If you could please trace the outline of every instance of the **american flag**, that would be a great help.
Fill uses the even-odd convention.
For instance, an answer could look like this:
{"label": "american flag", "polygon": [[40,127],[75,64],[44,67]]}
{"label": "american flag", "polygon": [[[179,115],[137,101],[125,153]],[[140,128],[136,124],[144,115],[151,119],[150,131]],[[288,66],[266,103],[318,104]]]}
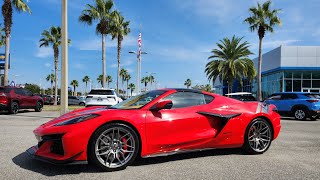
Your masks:
{"label": "american flag", "polygon": [[139,48],[138,55],[141,56],[142,50],[142,40],[141,33],[139,33],[138,40],[138,44]]}

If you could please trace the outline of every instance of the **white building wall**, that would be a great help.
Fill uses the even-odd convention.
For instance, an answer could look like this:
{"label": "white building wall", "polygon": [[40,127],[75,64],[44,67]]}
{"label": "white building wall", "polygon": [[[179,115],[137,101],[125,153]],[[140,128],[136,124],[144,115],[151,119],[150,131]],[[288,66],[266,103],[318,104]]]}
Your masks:
{"label": "white building wall", "polygon": [[318,46],[281,46],[281,67],[320,67],[320,47]]}

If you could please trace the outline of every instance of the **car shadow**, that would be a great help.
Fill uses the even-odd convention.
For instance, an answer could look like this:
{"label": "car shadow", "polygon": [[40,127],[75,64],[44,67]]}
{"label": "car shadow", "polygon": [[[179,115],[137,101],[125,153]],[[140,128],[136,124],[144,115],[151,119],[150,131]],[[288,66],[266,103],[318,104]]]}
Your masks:
{"label": "car shadow", "polygon": [[[32,159],[27,153],[28,152],[24,152],[12,158],[13,163],[22,168],[31,171],[50,177],[52,176],[63,175],[75,174],[86,173],[97,173],[102,172],[97,168],[90,165],[55,165],[46,163]],[[209,150],[196,152],[179,154],[167,156],[158,157],[144,158],[137,158],[134,163],[129,166],[144,166],[148,165],[159,164],[169,162],[190,159],[203,157],[216,156],[221,156],[235,154],[244,154],[241,149],[216,149],[214,150]]]}
{"label": "car shadow", "polygon": [[319,118],[315,119],[317,120],[312,120],[309,118],[308,118],[305,120],[298,120],[293,117],[281,117],[281,120],[290,121],[309,121],[313,122],[319,120]]}

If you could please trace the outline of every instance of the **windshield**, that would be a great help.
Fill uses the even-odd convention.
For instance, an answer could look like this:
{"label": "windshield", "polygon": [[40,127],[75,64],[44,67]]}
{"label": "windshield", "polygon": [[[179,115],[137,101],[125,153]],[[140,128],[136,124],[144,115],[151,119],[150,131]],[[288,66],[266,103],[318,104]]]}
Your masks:
{"label": "windshield", "polygon": [[115,105],[110,108],[114,109],[138,109],[144,106],[153,100],[166,92],[167,91],[161,90],[153,90],[155,91],[150,91],[139,95],[134,97],[132,97]]}

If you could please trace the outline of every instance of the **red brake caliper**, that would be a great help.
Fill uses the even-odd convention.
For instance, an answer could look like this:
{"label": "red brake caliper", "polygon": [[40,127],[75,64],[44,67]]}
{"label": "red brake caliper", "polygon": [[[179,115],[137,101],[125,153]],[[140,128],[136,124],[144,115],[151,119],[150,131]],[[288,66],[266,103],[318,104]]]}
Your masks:
{"label": "red brake caliper", "polygon": [[[121,140],[122,141],[124,145],[121,147],[125,150],[129,149],[128,148],[127,144],[127,140],[124,136]],[[124,152],[124,156],[126,153],[127,152]]]}

